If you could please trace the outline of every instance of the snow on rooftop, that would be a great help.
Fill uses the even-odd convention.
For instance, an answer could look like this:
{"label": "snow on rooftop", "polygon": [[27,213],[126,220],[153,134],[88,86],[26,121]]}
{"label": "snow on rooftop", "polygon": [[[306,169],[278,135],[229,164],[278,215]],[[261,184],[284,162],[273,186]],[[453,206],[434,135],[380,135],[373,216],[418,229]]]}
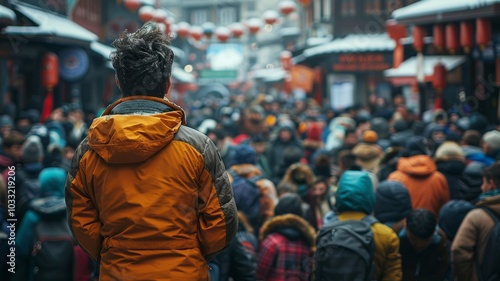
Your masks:
{"label": "snow on rooftop", "polygon": [[[434,70],[434,66],[439,62],[443,64],[448,71],[452,70],[461,64],[465,62],[466,59],[465,56],[424,56],[423,67],[424,75],[427,76],[433,75]],[[384,71],[384,76],[388,78],[395,77],[416,77],[417,73],[417,57],[411,57],[400,64],[399,68],[392,68]]]}
{"label": "snow on rooftop", "polygon": [[334,39],[334,40],[328,43],[318,46],[306,49],[303,53],[304,57],[306,58],[318,55],[332,53],[357,52],[380,51],[392,51],[395,47],[395,42],[389,37],[387,33],[380,34],[351,34],[343,38]]}
{"label": "snow on rooftop", "polygon": [[392,18],[397,20],[420,17],[421,16],[433,15],[443,13],[453,12],[460,11],[476,9],[483,7],[492,5],[496,3],[500,3],[500,0],[422,0],[411,5],[401,8],[397,10],[392,13]]}

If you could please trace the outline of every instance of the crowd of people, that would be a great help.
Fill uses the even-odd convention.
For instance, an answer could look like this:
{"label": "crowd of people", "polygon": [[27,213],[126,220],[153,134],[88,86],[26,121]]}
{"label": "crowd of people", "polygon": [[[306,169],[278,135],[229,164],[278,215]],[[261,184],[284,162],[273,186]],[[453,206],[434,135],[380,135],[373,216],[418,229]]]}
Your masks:
{"label": "crowd of people", "polygon": [[[201,107],[186,105],[186,117],[175,104],[156,98],[148,98],[139,106],[149,114],[135,114],[131,120],[119,116],[134,113],[131,108],[136,100],[129,97],[94,116],[108,115],[108,119],[86,116],[77,104],[55,109],[47,120],[41,123],[38,111],[30,110],[1,116],[0,187],[0,260],[1,280],[71,280],[69,276],[78,276],[78,280],[97,279],[103,267],[108,277],[141,265],[154,275],[167,266],[172,274],[197,271],[205,261],[193,261],[201,252],[207,263],[212,280],[352,280],[332,276],[348,276],[361,267],[348,266],[350,254],[335,251],[323,256],[330,229],[357,221],[367,221],[373,240],[367,266],[371,280],[481,280],[480,275],[494,276],[499,255],[491,254],[490,240],[500,212],[500,126],[489,121],[477,111],[466,115],[452,111],[434,110],[420,117],[407,108],[403,96],[396,95],[390,102],[381,98],[371,100],[367,107],[355,106],[338,111],[301,95],[285,98],[268,94],[253,96],[232,96],[230,104],[222,105],[213,102]],[[9,274],[10,230],[7,226],[9,175],[15,166],[16,274]],[[174,229],[134,228],[139,225],[149,225],[162,220],[194,231],[196,237],[199,250],[183,249],[183,236]],[[183,200],[179,186],[192,187],[196,176],[199,187],[197,202],[183,209],[175,204]],[[120,194],[115,191],[132,180],[131,168],[139,179],[154,178],[167,183],[162,191],[150,191],[157,183],[141,182]],[[176,267],[166,258],[153,259],[157,250],[165,250],[161,239],[177,242],[165,255],[175,255]],[[160,214],[159,198],[144,198],[146,192],[170,198],[168,203],[177,208]],[[150,233],[156,242],[144,243],[139,230]],[[70,215],[70,224],[78,241],[74,241],[67,224],[67,208]],[[170,152],[163,158],[154,156],[164,147]],[[171,115],[171,119],[156,118],[157,111]],[[237,207],[237,219],[232,217],[232,203]],[[140,276],[128,275],[129,280],[142,280]],[[178,166],[163,166],[171,161],[175,160]],[[122,91],[129,86],[119,80]],[[119,228],[120,240],[112,236]],[[85,230],[98,238],[85,237]],[[141,128],[154,129],[145,134]],[[127,142],[131,137],[140,144]],[[129,39],[136,45],[142,41]],[[203,141],[202,134],[212,141]],[[146,110],[147,103],[155,107]],[[143,254],[146,261],[138,262]]]}

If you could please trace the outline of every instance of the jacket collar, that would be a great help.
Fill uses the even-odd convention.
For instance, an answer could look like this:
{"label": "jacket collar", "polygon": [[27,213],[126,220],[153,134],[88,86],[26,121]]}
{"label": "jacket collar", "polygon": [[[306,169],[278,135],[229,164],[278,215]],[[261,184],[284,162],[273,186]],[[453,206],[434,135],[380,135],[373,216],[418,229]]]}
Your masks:
{"label": "jacket collar", "polygon": [[184,111],[181,107],[165,98],[164,99],[148,96],[132,96],[128,97],[125,97],[118,100],[113,103],[106,108],[102,115],[110,115],[121,114],[125,115],[129,114],[144,115],[150,115],[163,113],[177,110],[182,112],[182,124],[185,125],[186,123],[186,115]]}

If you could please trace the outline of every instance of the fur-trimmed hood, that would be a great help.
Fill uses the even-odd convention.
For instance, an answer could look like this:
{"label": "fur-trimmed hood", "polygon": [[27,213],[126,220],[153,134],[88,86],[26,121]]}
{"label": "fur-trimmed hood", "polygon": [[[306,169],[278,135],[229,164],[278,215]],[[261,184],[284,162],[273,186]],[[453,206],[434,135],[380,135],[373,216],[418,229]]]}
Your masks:
{"label": "fur-trimmed hood", "polygon": [[272,233],[279,233],[287,237],[288,230],[292,230],[300,234],[302,240],[310,246],[312,250],[315,250],[316,240],[316,233],[313,227],[310,226],[307,221],[300,217],[296,215],[289,214],[277,216],[268,221],[263,225],[259,235],[259,240],[262,241],[264,240],[266,236]]}
{"label": "fur-trimmed hood", "polygon": [[234,165],[229,168],[232,170],[238,175],[244,178],[251,178],[255,176],[261,176],[262,174],[261,170],[256,166],[251,164],[237,164],[239,165]]}

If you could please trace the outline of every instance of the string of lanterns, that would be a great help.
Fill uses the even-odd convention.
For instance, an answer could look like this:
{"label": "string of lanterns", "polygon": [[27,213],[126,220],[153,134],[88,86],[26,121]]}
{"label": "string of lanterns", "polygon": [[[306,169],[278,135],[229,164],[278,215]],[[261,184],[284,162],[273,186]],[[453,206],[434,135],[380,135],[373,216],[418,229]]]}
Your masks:
{"label": "string of lanterns", "polygon": [[[214,23],[207,22],[199,26],[192,26],[186,22],[173,23],[173,20],[169,18],[167,11],[163,9],[157,9],[148,5],[143,5],[142,0],[124,0],[124,5],[130,12],[137,13],[140,20],[144,22],[154,21],[160,24],[160,29],[170,36],[177,36],[181,39],[185,40],[189,38],[195,41],[200,41],[204,38],[209,40],[214,36],[221,43],[227,42],[231,37],[239,40],[246,32],[250,35],[255,35],[262,30],[263,25],[274,25],[278,23],[280,19],[280,14],[286,17],[296,11],[297,5],[295,1],[291,0],[281,0],[278,5],[279,12],[274,10],[268,10],[263,13],[261,18],[255,17],[242,22],[238,22],[225,26],[221,26],[217,27]],[[304,7],[310,4],[311,0],[295,0]]]}

